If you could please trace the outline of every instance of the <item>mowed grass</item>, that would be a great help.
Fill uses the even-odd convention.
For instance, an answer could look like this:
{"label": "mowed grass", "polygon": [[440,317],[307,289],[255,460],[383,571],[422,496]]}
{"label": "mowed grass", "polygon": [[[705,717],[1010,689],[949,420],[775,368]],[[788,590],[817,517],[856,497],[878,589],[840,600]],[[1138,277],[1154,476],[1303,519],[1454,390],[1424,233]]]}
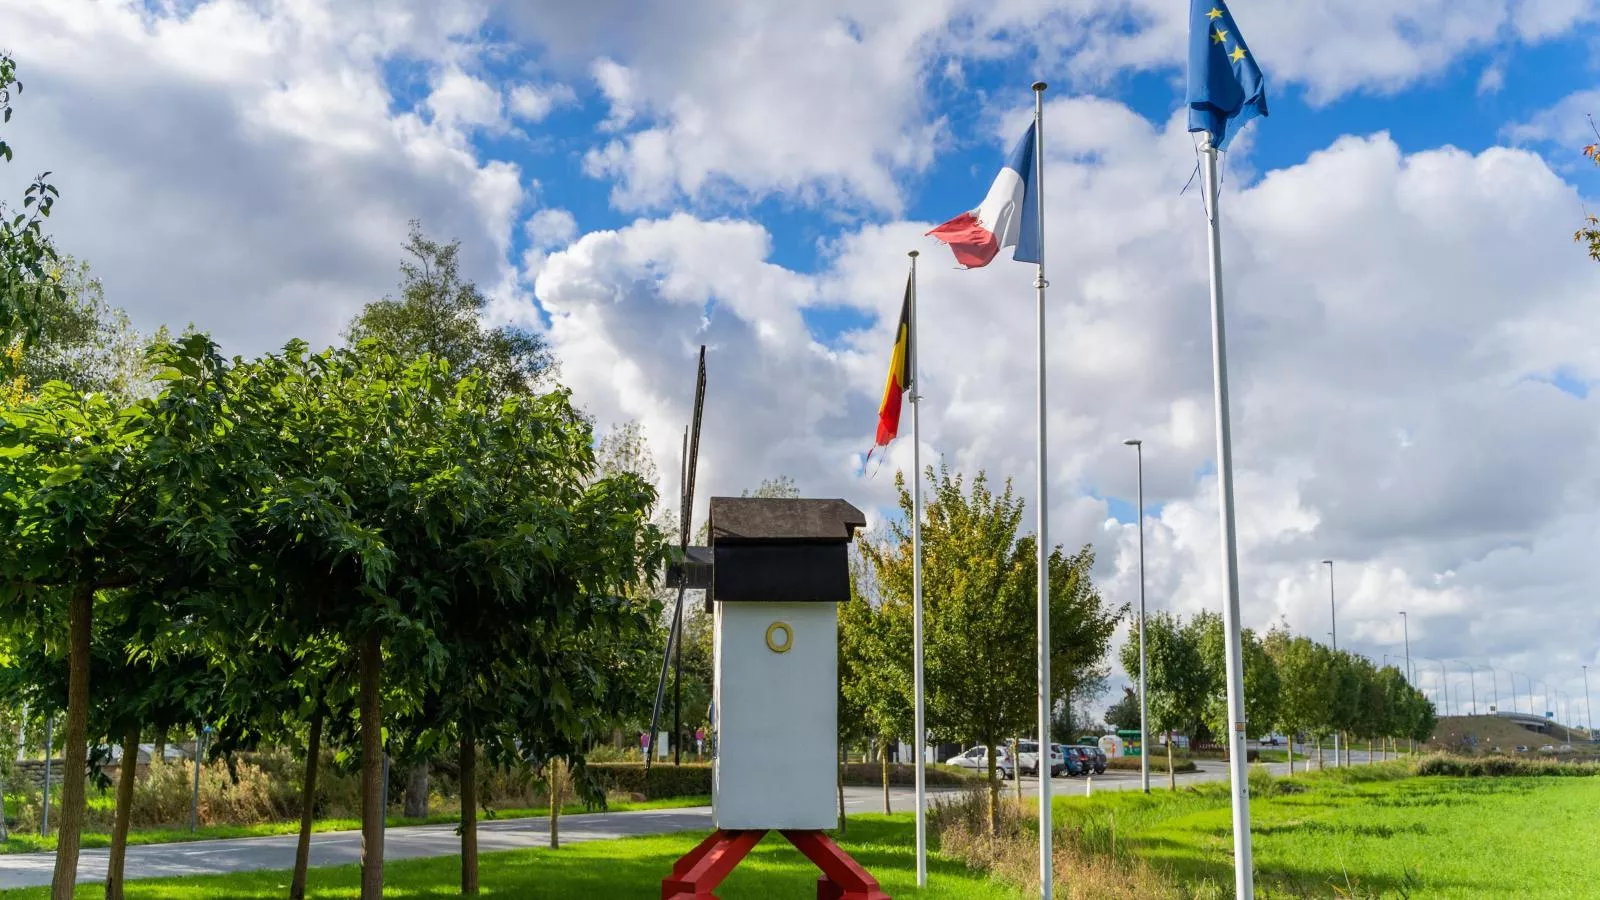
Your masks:
{"label": "mowed grass", "polygon": [[[286,820],[246,825],[202,825],[196,832],[184,827],[130,828],[128,844],[139,845],[299,834],[299,820]],[[699,807],[711,805],[710,795],[638,801],[610,801],[605,810],[587,808],[579,803],[563,806],[562,815]],[[23,832],[12,830],[5,841],[0,843],[0,854],[52,851],[56,848],[58,836],[54,831],[46,838],[35,831]],[[448,824],[460,822],[459,813],[453,812],[425,817],[389,816],[386,825],[391,828],[432,824]],[[549,818],[549,807],[498,809],[492,815],[480,814],[480,821],[526,818]],[[353,818],[331,818],[314,821],[313,833],[360,830],[360,820]],[[110,834],[102,831],[84,831],[81,845],[86,848],[110,847]]]}
{"label": "mowed grass", "polygon": [[[481,896],[535,900],[581,898],[645,898],[659,896],[661,879],[670,871],[672,863],[703,839],[703,832],[576,844],[557,850],[541,849],[483,854],[480,861]],[[880,880],[886,891],[899,900],[1021,900],[1020,893],[956,862],[930,855],[928,890],[915,889],[912,816],[853,815],[839,843]],[[817,870],[778,834],[770,834],[716,892],[724,900],[815,900]],[[285,897],[289,881],[287,872],[262,872],[218,877],[199,877],[128,882],[126,896],[132,900],[199,900],[223,897],[248,900]],[[386,865],[386,898],[459,897],[459,858],[398,861]],[[354,866],[313,869],[308,897],[349,899],[359,891],[359,869]],[[48,897],[48,888],[4,892],[7,899],[38,900]],[[101,885],[82,884],[75,896],[97,900],[105,895]]]}
{"label": "mowed grass", "polygon": [[[1487,898],[1496,897],[1595,898],[1596,811],[1600,809],[1600,778],[1410,778],[1366,781],[1401,769],[1381,766],[1378,772],[1297,776],[1288,791],[1304,786],[1303,793],[1277,793],[1253,779],[1252,826],[1258,896],[1264,898],[1332,897]],[[1232,841],[1227,789],[1221,785],[1207,785],[1170,794],[1112,794],[1058,801],[1059,819],[1095,849],[1109,849],[1113,830],[1118,853],[1137,855],[1169,873],[1174,883],[1191,889],[1209,882],[1232,889]]]}

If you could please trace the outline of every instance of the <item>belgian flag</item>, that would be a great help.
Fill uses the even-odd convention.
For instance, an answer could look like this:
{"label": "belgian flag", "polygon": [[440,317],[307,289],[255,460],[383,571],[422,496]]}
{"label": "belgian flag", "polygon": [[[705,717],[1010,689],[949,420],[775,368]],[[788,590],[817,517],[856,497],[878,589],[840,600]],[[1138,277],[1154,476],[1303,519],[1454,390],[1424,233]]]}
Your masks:
{"label": "belgian flag", "polygon": [[900,318],[895,333],[895,338],[884,395],[880,407],[874,450],[869,452],[868,459],[877,448],[886,446],[895,439],[898,433],[904,394],[912,389],[912,348],[910,338],[910,328],[914,286],[909,276]]}

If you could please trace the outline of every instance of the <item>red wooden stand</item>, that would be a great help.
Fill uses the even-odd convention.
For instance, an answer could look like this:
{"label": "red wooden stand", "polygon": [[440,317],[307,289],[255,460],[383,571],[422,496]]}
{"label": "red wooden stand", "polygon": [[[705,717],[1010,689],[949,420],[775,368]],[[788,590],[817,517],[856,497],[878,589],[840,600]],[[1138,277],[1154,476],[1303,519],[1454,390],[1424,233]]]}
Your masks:
{"label": "red wooden stand", "polygon": [[[719,829],[674,864],[671,875],[662,880],[661,900],[718,900],[712,892],[766,834],[767,830],[723,830]],[[781,830],[781,834],[823,871],[817,887],[817,900],[891,900],[871,875],[833,842],[824,832],[811,830]]]}

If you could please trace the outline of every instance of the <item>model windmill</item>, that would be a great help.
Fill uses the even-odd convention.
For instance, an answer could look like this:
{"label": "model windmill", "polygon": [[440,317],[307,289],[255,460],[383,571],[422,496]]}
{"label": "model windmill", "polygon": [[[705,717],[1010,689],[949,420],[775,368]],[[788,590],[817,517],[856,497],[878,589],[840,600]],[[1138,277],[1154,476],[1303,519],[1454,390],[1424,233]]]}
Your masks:
{"label": "model windmill", "polygon": [[[822,870],[817,889],[818,900],[889,900],[876,881],[824,833],[837,823],[836,782],[838,604],[849,599],[848,544],[866,521],[861,511],[842,499],[712,498],[709,507],[709,548],[687,546],[704,372],[703,350],[691,449],[685,464],[684,519],[680,533],[683,561],[668,574],[679,589],[667,659],[671,658],[681,621],[684,591],[706,588],[714,616],[714,717],[717,750],[713,765],[713,818],[717,830],[676,863],[662,883],[662,900],[715,900],[714,889],[769,831],[777,830]],[[654,719],[659,718],[667,668],[665,659]]]}

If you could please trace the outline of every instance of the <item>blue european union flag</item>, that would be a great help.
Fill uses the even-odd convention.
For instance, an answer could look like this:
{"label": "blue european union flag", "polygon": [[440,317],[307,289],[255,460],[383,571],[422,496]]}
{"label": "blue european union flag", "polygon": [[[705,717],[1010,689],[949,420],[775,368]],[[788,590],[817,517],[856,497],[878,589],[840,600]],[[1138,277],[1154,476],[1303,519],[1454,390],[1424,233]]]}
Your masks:
{"label": "blue european union flag", "polygon": [[1189,132],[1209,132],[1213,147],[1224,151],[1231,139],[1250,118],[1268,115],[1263,75],[1238,30],[1224,0],[1191,0],[1191,22],[1188,90]]}

